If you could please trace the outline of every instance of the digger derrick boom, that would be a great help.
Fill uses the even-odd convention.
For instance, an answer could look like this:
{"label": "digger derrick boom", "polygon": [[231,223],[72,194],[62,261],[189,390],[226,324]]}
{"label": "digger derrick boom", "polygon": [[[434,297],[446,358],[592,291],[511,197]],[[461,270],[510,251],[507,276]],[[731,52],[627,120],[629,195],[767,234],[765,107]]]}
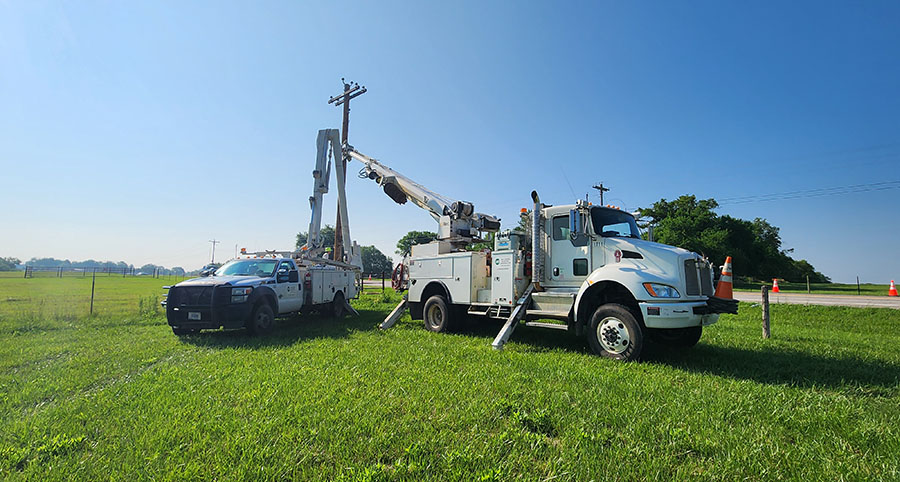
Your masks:
{"label": "digger derrick boom", "polygon": [[500,227],[500,219],[494,216],[476,212],[473,204],[467,201],[453,200],[432,191],[376,160],[359,152],[349,145],[344,145],[344,154],[350,158],[360,161],[364,166],[360,176],[371,179],[381,186],[387,196],[399,204],[405,204],[408,199],[429,213],[439,224],[438,239],[451,242],[455,245],[464,246],[480,239],[479,234],[483,232],[497,232]]}

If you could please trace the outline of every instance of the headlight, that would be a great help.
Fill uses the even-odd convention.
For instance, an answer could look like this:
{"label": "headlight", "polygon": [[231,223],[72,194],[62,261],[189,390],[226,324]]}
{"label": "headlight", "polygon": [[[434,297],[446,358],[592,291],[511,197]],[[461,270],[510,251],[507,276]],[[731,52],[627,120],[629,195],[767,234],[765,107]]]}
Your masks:
{"label": "headlight", "polygon": [[253,288],[251,287],[243,287],[241,288],[233,288],[232,290],[231,303],[243,303],[247,301],[249,295]]}
{"label": "headlight", "polygon": [[679,292],[673,287],[666,285],[654,283],[643,283],[643,285],[646,290],[652,297],[663,298],[679,298],[680,296]]}

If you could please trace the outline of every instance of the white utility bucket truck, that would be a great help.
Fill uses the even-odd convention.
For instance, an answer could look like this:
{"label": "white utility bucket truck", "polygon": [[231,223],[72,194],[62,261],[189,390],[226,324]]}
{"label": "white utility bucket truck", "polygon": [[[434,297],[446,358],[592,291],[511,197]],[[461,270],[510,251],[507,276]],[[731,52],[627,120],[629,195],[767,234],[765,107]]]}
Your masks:
{"label": "white utility bucket truck", "polygon": [[[318,132],[316,168],[313,172],[314,183],[313,194],[310,198],[311,215],[306,246],[296,251],[265,251],[247,254],[246,250],[241,250],[241,256],[226,263],[207,276],[184,281],[170,287],[166,299],[162,303],[166,308],[168,322],[176,336],[197,333],[202,329],[233,328],[245,328],[252,333],[262,333],[272,329],[275,317],[311,310],[326,311],[338,317],[345,313],[356,313],[347,301],[358,296],[357,283],[361,265],[361,249],[354,241],[351,245],[345,191],[346,176],[338,155],[341,143],[338,129],[327,129]],[[334,158],[337,176],[338,208],[341,221],[344,259],[326,259],[321,232],[322,204],[324,194],[328,192],[331,169],[330,156]]]}
{"label": "white utility bucket truck", "polygon": [[[494,216],[476,212],[473,203],[449,199],[426,188],[348,145],[343,146],[344,155],[364,164],[359,176],[374,180],[392,200],[402,205],[408,200],[427,211],[439,224],[437,240],[414,246],[395,272],[395,282],[408,291],[406,298],[384,321],[381,328],[391,327],[407,308],[413,319],[424,319],[426,329],[437,332],[452,330],[465,315],[507,320],[492,345],[500,350],[520,321],[544,319],[561,320],[566,324],[534,323],[539,326],[560,327],[577,336],[586,336],[593,353],[620,360],[638,359],[646,338],[671,346],[690,347],[699,341],[703,327],[715,323],[722,312],[736,313],[737,301],[714,298],[714,267],[707,259],[688,250],[643,240],[633,215],[611,207],[595,206],[581,200],[572,205],[544,205],[534,191],[530,233],[513,230],[500,231],[500,220]],[[465,248],[481,240],[483,233],[495,233],[493,250],[469,251]]]}

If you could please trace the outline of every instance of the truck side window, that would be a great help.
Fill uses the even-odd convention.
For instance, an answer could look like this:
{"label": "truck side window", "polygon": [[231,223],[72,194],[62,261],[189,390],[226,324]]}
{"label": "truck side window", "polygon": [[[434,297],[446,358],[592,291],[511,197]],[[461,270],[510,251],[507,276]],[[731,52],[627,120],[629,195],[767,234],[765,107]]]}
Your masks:
{"label": "truck side window", "polygon": [[568,239],[569,223],[569,215],[564,215],[552,218],[552,240],[564,240]]}
{"label": "truck side window", "polygon": [[573,274],[576,276],[586,276],[588,273],[588,263],[586,258],[579,258],[573,260]]}
{"label": "truck side window", "polygon": [[290,271],[294,269],[294,267],[292,263],[288,261],[282,261],[278,268],[277,272],[279,276],[283,275],[287,275]]}

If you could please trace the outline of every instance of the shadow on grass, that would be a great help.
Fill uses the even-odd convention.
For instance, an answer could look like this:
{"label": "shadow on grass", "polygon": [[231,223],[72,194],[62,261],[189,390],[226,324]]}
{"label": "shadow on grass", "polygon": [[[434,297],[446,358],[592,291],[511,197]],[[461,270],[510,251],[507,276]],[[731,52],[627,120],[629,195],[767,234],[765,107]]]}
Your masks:
{"label": "shadow on grass", "polygon": [[[590,352],[586,339],[582,337],[576,337],[563,330],[538,327],[531,327],[521,324],[515,329],[508,342],[518,344],[520,351],[533,352],[566,351],[581,353]],[[505,322],[500,319],[468,319],[455,333],[460,335],[484,338],[486,344],[490,345],[502,328]],[[548,324],[551,320],[539,320]]]}
{"label": "shadow on grass", "polygon": [[703,344],[698,345],[692,349],[678,350],[654,346],[645,353],[644,361],[669,366],[687,371],[775,385],[788,385],[802,387],[846,388],[857,386],[879,387],[873,395],[879,396],[896,393],[900,384],[900,366],[891,363],[853,358],[831,358],[797,351],[779,350],[755,350],[733,347],[726,347]]}
{"label": "shadow on grass", "polygon": [[[725,347],[706,344],[701,340],[701,344],[689,349],[672,349],[649,342],[644,345],[643,362],[669,366],[686,371],[774,385],[788,385],[802,387],[846,388],[871,387],[875,389],[859,389],[860,394],[874,396],[892,396],[900,392],[900,365],[880,361],[849,358],[827,357],[798,351],[776,350],[756,350],[734,347]],[[564,331],[519,325],[509,341],[518,345],[518,349],[528,352],[568,351],[575,353],[591,353],[584,337],[576,337]],[[503,321],[471,321],[458,333],[462,335],[482,337],[488,345],[503,326]]]}
{"label": "shadow on grass", "polygon": [[180,339],[185,343],[210,348],[242,348],[253,349],[271,347],[287,347],[306,340],[325,338],[337,339],[345,338],[356,332],[362,332],[377,329],[377,324],[383,316],[382,311],[368,310],[358,310],[360,316],[345,316],[339,319],[319,314],[307,314],[279,319],[272,331],[263,335],[255,336],[242,329],[230,330],[202,331],[198,334],[185,336]]}

